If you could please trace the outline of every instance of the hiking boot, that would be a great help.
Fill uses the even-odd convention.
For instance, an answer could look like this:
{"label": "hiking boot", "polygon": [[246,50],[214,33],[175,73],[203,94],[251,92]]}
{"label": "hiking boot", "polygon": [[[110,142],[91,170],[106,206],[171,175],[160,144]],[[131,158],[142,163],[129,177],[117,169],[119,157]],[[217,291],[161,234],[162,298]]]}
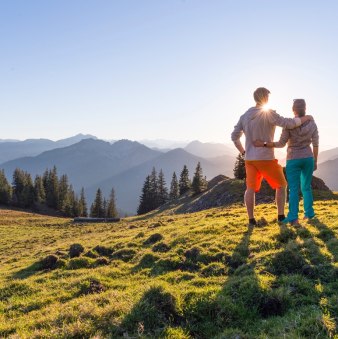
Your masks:
{"label": "hiking boot", "polygon": [[249,226],[256,226],[257,224],[257,222],[255,218],[251,218],[253,219],[249,219]]}

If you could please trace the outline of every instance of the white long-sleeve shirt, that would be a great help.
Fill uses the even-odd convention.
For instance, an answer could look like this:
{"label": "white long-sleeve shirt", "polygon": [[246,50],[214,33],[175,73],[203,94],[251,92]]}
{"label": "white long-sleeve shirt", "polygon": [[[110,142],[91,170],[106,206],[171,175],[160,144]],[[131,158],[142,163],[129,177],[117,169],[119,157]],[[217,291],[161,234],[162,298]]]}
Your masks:
{"label": "white long-sleeve shirt", "polygon": [[237,148],[241,143],[240,139],[244,132],[246,138],[245,143],[245,160],[271,160],[275,159],[274,148],[260,147],[256,147],[253,145],[253,141],[258,140],[262,140],[268,142],[273,142],[276,125],[287,129],[292,129],[301,125],[301,118],[285,118],[276,113],[274,110],[265,110],[261,108],[252,107],[241,116],[231,135],[231,138]]}

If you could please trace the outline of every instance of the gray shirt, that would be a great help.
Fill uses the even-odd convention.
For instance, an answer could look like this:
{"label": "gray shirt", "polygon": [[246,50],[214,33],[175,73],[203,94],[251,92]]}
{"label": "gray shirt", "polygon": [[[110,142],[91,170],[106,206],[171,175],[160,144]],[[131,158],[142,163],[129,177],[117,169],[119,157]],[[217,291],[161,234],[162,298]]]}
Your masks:
{"label": "gray shirt", "polygon": [[310,146],[311,144],[315,147],[319,147],[319,138],[317,124],[311,120],[306,122],[302,125],[292,130],[284,129],[283,130],[279,141],[274,143],[274,147],[280,148],[284,147],[288,141],[287,154],[287,160],[304,158],[313,157],[313,153]]}
{"label": "gray shirt", "polygon": [[256,147],[252,144],[254,140],[262,140],[268,142],[272,142],[274,138],[275,128],[278,126],[288,129],[292,129],[301,125],[301,121],[300,118],[283,118],[273,110],[265,110],[261,108],[253,107],[241,116],[231,135],[232,140],[236,146],[242,145],[241,144],[240,138],[244,132],[246,138],[245,143],[245,160],[271,160],[275,159],[274,152],[274,148],[260,147]]}

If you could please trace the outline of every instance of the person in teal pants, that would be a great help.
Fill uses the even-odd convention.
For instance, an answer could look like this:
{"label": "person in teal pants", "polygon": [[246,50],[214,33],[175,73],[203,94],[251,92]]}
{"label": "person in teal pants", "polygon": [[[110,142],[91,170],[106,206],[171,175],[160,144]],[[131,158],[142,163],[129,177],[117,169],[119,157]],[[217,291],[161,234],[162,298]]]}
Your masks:
{"label": "person in teal pants", "polygon": [[[310,120],[293,130],[283,129],[279,142],[257,140],[253,142],[255,147],[274,147],[279,148],[284,147],[288,142],[287,152],[286,173],[289,190],[289,211],[287,217],[281,222],[294,224],[298,223],[299,205],[299,189],[302,193],[304,202],[304,219],[310,219],[314,217],[315,213],[313,207],[313,198],[311,184],[313,171],[317,169],[317,164],[319,145],[318,129],[314,120]],[[295,99],[292,107],[295,117],[301,117],[306,115],[306,104],[304,99]]]}

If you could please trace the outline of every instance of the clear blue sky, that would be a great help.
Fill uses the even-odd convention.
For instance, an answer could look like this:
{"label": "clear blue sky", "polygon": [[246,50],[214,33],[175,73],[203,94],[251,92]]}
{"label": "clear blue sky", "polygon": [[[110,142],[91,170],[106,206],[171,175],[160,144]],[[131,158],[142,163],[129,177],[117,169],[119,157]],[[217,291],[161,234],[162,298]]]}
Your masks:
{"label": "clear blue sky", "polygon": [[281,115],[291,116],[292,98],[305,98],[308,104],[308,113],[314,116],[319,127],[322,145],[338,146],[338,1],[236,0],[114,0],[20,0],[0,0],[0,139],[13,138],[20,139],[41,137],[58,139],[80,133],[91,133],[101,138],[112,139],[128,138],[132,140],[157,138],[229,142],[230,134],[240,115],[253,104],[252,93],[257,86],[266,86],[272,93],[271,102]]}

